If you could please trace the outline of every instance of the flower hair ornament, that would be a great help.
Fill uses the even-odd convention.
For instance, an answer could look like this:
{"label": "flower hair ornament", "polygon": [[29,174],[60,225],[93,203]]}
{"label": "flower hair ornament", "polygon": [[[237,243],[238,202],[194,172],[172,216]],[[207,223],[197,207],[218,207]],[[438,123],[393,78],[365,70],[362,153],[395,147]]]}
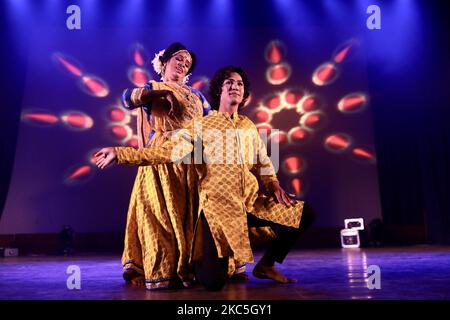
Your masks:
{"label": "flower hair ornament", "polygon": [[165,49],[164,49],[155,54],[154,60],[153,58],[152,63],[152,64],[155,71],[158,75],[162,76],[163,70],[162,71],[163,65],[160,59],[163,55],[165,51]]}

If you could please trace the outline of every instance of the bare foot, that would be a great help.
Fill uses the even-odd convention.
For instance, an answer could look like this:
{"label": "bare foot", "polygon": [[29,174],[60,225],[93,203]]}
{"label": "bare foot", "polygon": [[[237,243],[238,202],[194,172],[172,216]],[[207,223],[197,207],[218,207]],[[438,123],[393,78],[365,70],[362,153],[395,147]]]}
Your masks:
{"label": "bare foot", "polygon": [[298,281],[296,279],[292,279],[287,277],[278,271],[274,266],[270,266],[259,264],[258,264],[254,267],[253,271],[253,275],[257,278],[264,279],[271,279],[279,283],[294,283]]}
{"label": "bare foot", "polygon": [[123,278],[127,281],[125,282],[130,283],[134,286],[136,286],[140,287],[145,286],[145,277],[139,273],[134,270],[130,269],[131,270],[128,270],[123,273]]}
{"label": "bare foot", "polygon": [[141,287],[145,286],[145,278],[142,276],[136,276],[132,278],[131,281],[130,281],[133,286]]}

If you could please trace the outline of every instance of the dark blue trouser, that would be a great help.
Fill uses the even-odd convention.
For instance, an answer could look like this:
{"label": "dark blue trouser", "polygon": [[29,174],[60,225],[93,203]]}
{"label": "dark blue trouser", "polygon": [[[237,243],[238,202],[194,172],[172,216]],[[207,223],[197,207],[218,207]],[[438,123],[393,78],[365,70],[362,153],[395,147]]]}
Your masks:
{"label": "dark blue trouser", "polygon": [[[263,257],[270,261],[281,263],[295,244],[298,238],[311,226],[315,219],[315,213],[313,209],[305,203],[303,209],[301,221],[299,228],[294,228],[288,227],[269,221],[257,218],[248,212],[248,227],[255,227],[270,226],[276,234],[276,238],[270,243]],[[202,247],[202,261],[195,264],[195,271],[196,277],[201,284],[209,290],[216,291],[222,289],[226,282],[228,270],[228,257],[219,258],[215,244],[209,226],[202,212],[201,216],[203,249]]]}

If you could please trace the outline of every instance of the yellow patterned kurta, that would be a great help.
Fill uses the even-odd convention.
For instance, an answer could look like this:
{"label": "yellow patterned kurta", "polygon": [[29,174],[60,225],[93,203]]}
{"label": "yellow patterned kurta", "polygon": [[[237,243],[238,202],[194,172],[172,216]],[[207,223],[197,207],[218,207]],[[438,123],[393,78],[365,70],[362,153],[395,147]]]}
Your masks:
{"label": "yellow patterned kurta", "polygon": [[[231,114],[214,111],[207,116],[191,122],[172,139],[157,147],[138,149],[123,147],[116,148],[118,163],[140,165],[144,164],[153,165],[161,163],[168,163],[174,160],[194,160],[195,166],[199,180],[199,189],[200,199],[199,212],[203,211],[209,225],[220,257],[232,257],[238,261],[253,262],[253,256],[248,235],[247,212],[252,214],[259,218],[287,226],[294,227],[299,227],[303,205],[302,200],[289,208],[277,203],[271,198],[258,193],[258,182],[251,170],[256,168],[264,185],[277,180],[273,166],[268,156],[264,145],[253,122],[249,119],[236,113]],[[200,250],[195,250],[192,260],[200,259]],[[184,202],[183,197],[174,201]],[[194,157],[188,156],[193,151]]]}
{"label": "yellow patterned kurta", "polygon": [[[180,280],[189,281],[192,276],[189,271],[190,245],[192,241],[196,210],[198,205],[194,202],[197,196],[196,176],[192,167],[184,164],[177,164],[168,163],[149,166],[140,166],[134,184],[129,205],[122,262],[124,272],[134,270],[145,276],[147,289],[168,287]],[[140,148],[147,146],[157,146],[170,139],[174,131],[183,127],[189,120],[202,117],[206,101],[204,101],[188,87],[169,82],[159,82],[151,81],[149,86],[154,90],[171,90],[179,103],[176,109],[175,116],[169,116],[165,107],[157,104],[151,105],[151,117],[148,119],[143,107],[138,109],[138,132]],[[131,101],[133,107],[143,105],[141,99],[142,88],[132,90]],[[149,133],[154,131],[153,137],[149,140]]]}

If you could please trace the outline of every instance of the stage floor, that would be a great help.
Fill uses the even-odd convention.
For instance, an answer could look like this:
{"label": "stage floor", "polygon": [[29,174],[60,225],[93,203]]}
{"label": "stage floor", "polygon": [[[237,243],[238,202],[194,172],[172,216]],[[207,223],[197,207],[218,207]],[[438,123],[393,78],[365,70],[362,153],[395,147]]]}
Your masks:
{"label": "stage floor", "polygon": [[[198,286],[189,289],[150,291],[126,285],[122,279],[120,260],[119,255],[79,255],[67,257],[45,256],[31,256],[12,258],[0,258],[0,299],[5,300],[40,300],[71,299],[108,300],[112,299],[131,300],[137,299],[164,300],[268,300],[328,300],[332,299],[343,300],[360,299],[365,300],[392,299],[409,300],[450,299],[450,247],[422,246],[407,247],[354,249],[340,249],[294,250],[278,268],[283,272],[300,280],[296,284],[276,284],[269,281],[254,278],[251,274],[253,264],[246,266],[250,278],[247,282],[229,283],[221,292],[209,292]],[[69,265],[79,266],[81,275],[81,289],[68,290],[66,282],[69,276],[66,272]],[[366,270],[370,266],[379,266],[381,289],[374,288],[369,289],[368,284],[375,284],[370,276],[368,280]],[[256,252],[255,259],[259,258],[262,253]]]}

